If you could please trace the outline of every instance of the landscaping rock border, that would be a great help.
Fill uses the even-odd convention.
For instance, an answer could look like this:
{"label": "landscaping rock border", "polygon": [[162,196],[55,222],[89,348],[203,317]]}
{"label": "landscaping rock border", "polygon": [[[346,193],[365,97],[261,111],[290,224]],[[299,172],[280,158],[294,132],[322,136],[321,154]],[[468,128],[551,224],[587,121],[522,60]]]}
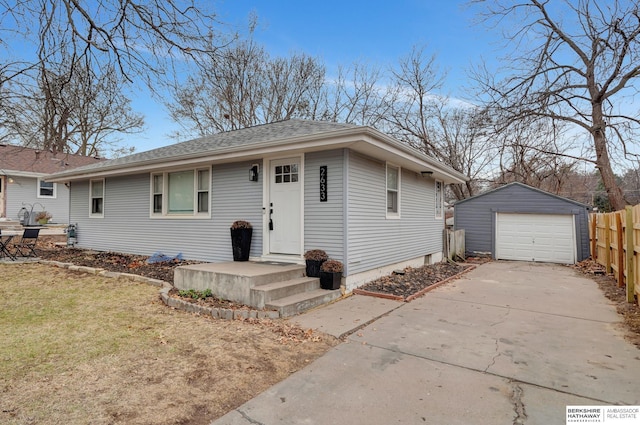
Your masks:
{"label": "landscaping rock border", "polygon": [[73,264],[50,260],[38,260],[39,263],[45,264],[80,272],[111,278],[117,278],[124,277],[135,281],[152,285],[161,288],[160,293],[160,297],[164,304],[170,307],[192,313],[209,316],[217,319],[230,320],[259,319],[277,319],[281,316],[278,311],[269,311],[246,309],[232,309],[203,306],[169,296],[169,291],[174,288],[170,283],[156,279],[134,274],[108,271],[103,269],[84,266],[77,266]]}

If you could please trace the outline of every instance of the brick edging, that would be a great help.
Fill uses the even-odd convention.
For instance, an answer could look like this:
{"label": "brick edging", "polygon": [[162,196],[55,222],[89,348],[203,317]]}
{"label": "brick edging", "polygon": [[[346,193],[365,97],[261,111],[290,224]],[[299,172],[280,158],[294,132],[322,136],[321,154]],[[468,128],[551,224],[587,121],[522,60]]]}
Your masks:
{"label": "brick edging", "polygon": [[478,266],[473,264],[466,266],[466,269],[457,274],[449,277],[441,281],[428,286],[413,294],[405,298],[401,296],[364,290],[357,288],[351,291],[354,294],[369,296],[398,301],[410,302],[415,299],[434,289],[447,283],[452,280],[456,279],[468,272],[476,268]]}
{"label": "brick edging", "polygon": [[154,286],[161,287],[160,292],[160,297],[164,304],[170,307],[193,313],[210,316],[214,318],[227,320],[248,319],[252,318],[259,319],[275,319],[280,318],[279,311],[273,311],[237,309],[238,310],[203,306],[185,301],[169,296],[169,291],[174,288],[169,282],[134,274],[108,271],[104,269],[85,266],[77,266],[73,264],[50,260],[40,260],[39,263],[56,266],[62,268],[110,278],[115,278],[124,277],[138,282],[150,284]]}
{"label": "brick edging", "polygon": [[404,297],[391,294],[377,292],[369,291],[357,288],[352,290],[353,295],[354,294],[361,295],[370,296],[378,298],[388,299],[398,301],[404,301]]}

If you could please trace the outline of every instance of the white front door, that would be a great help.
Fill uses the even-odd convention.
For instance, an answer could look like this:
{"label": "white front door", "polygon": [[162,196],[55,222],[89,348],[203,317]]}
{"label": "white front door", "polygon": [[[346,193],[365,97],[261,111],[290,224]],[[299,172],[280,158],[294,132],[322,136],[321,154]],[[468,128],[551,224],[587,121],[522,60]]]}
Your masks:
{"label": "white front door", "polygon": [[270,219],[269,230],[269,238],[270,254],[301,254],[301,191],[302,193],[300,158],[286,158],[270,161],[269,204]]}

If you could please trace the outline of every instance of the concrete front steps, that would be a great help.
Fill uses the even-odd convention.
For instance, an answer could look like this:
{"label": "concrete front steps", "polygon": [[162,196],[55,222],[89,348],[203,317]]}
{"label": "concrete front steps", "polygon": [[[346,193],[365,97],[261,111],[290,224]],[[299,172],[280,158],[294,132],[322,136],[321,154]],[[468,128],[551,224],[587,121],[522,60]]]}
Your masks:
{"label": "concrete front steps", "polygon": [[330,302],[342,296],[340,290],[321,290],[319,278],[310,278],[304,276],[305,267],[301,265],[271,262],[252,262],[205,263],[178,267],[174,273],[174,286],[179,289],[211,290],[217,297],[237,302],[259,309],[277,310],[281,317],[289,317]]}

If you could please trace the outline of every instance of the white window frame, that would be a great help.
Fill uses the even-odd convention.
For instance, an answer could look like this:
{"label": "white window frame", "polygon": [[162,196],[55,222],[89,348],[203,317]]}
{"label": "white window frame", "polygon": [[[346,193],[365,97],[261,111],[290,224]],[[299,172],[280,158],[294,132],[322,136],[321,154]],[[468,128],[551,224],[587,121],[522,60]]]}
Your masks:
{"label": "white window frame", "polygon": [[56,183],[52,183],[53,187],[52,188],[53,194],[51,195],[43,195],[41,191],[42,188],[41,185],[43,182],[46,183],[44,178],[38,178],[37,181],[37,198],[44,199],[56,199],[57,195],[57,185]]}
{"label": "white window frame", "polygon": [[[150,218],[179,219],[206,219],[211,217],[212,201],[212,166],[207,167],[203,167],[179,169],[169,171],[150,173]],[[185,172],[186,171],[193,171],[193,212],[181,214],[169,213],[169,176],[173,173]],[[204,190],[198,187],[199,173],[205,170],[208,174],[208,188]],[[199,202],[199,196],[202,192],[207,194],[207,211],[198,212]],[[156,176],[162,176],[162,187],[160,192],[154,190],[154,181]],[[154,212],[155,203],[154,199],[157,195],[161,196],[161,212]]]}
{"label": "white window frame", "polygon": [[[401,210],[401,181],[402,169],[401,167],[391,163],[386,163],[385,170],[385,204],[386,218],[391,219],[396,219],[400,218]],[[388,178],[389,168],[397,170],[397,189],[390,189],[388,186]],[[389,211],[388,195],[390,191],[395,191],[396,195],[396,211]]]}
{"label": "white window frame", "polygon": [[439,180],[435,180],[434,187],[434,205],[435,205],[434,209],[435,219],[442,219],[444,215],[444,186],[443,182]]}
{"label": "white window frame", "polygon": [[[105,198],[105,192],[106,186],[105,179],[91,179],[89,185],[89,216],[92,218],[104,218]],[[93,202],[94,198],[93,193],[93,187],[95,182],[101,182],[102,186],[102,195],[101,197],[102,201],[102,205],[101,212],[97,213],[93,211]],[[95,197],[96,200],[100,197]]]}

